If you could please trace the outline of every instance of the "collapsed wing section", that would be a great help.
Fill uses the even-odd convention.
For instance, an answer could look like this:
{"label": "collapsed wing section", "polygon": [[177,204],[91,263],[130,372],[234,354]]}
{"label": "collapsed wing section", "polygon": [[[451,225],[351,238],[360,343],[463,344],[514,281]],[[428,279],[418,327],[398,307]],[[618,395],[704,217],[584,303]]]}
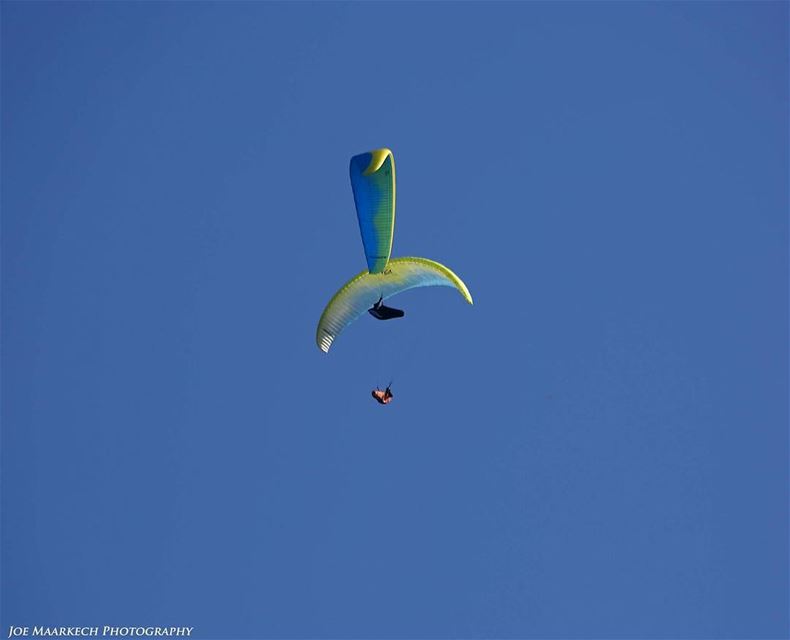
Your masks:
{"label": "collapsed wing section", "polygon": [[317,345],[323,352],[328,352],[333,342],[343,329],[365,312],[382,296],[386,299],[411,288],[430,286],[444,286],[455,287],[470,305],[474,302],[466,286],[460,278],[448,268],[437,262],[423,258],[412,257],[390,259],[386,273],[376,273],[362,272],[348,282],[335,294],[326,307],[319,321],[316,336]]}
{"label": "collapsed wing section", "polygon": [[392,248],[395,214],[395,172],[393,155],[389,149],[384,148],[354,156],[350,163],[350,176],[360,230],[369,272],[373,274],[384,272],[389,260]]}

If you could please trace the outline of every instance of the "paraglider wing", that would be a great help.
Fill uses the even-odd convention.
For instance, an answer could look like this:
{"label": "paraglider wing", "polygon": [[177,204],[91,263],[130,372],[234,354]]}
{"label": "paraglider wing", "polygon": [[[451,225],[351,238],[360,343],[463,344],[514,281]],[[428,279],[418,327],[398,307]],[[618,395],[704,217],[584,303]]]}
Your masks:
{"label": "paraglider wing", "polygon": [[444,286],[455,287],[470,305],[474,302],[466,286],[457,275],[448,268],[431,260],[415,257],[404,257],[389,260],[387,272],[374,274],[366,272],[361,273],[349,281],[335,294],[326,307],[319,321],[316,336],[316,343],[322,351],[328,352],[333,342],[345,327],[367,311],[382,295],[385,299],[412,288],[430,286]]}
{"label": "paraglider wing", "polygon": [[394,228],[395,210],[395,170],[392,152],[385,148],[353,156],[350,163],[350,175],[361,235],[369,272],[373,274],[380,273],[385,270],[391,254]]}

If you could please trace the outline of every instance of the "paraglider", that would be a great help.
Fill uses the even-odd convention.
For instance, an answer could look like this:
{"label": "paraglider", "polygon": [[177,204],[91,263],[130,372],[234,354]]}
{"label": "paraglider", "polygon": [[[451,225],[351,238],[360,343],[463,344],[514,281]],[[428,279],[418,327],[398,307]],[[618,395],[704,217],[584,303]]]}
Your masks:
{"label": "paraglider", "polygon": [[[316,343],[321,350],[327,353],[335,340],[347,326],[367,311],[377,320],[388,320],[405,316],[404,311],[384,305],[384,300],[414,287],[443,286],[454,287],[469,304],[473,303],[471,295],[462,280],[446,266],[426,258],[412,257],[391,258],[395,216],[395,171],[393,155],[389,149],[383,148],[353,156],[350,163],[350,176],[360,231],[368,268],[344,284],[330,300],[320,318],[316,333]],[[384,397],[387,390],[378,392]]]}
{"label": "paraglider", "polygon": [[406,314],[402,310],[389,307],[383,304],[383,294],[379,299],[368,311],[372,316],[380,320],[386,320],[402,317]]}
{"label": "paraglider", "polygon": [[376,387],[376,389],[371,392],[372,397],[380,404],[385,405],[390,403],[394,397],[391,391],[391,383],[383,391]]}

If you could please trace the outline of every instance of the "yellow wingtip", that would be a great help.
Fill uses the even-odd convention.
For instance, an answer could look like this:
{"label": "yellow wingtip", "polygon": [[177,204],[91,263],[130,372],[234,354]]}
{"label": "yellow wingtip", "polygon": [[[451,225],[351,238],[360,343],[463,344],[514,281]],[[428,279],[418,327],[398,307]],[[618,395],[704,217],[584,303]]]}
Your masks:
{"label": "yellow wingtip", "polygon": [[362,175],[367,176],[372,174],[379,170],[384,163],[387,157],[392,155],[392,151],[387,148],[382,148],[371,151],[371,160],[368,166],[365,170]]}

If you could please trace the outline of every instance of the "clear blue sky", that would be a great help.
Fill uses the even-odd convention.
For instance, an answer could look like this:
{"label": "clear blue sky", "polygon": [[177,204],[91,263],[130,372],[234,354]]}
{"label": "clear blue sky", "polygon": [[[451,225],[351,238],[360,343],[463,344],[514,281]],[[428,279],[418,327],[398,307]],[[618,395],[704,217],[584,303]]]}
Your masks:
{"label": "clear blue sky", "polygon": [[[788,3],[782,3],[160,3],[2,3],[2,633],[10,625],[189,625],[198,638],[787,638],[788,634]],[[396,298],[408,317],[385,324],[362,318],[324,356],[313,343],[317,319],[334,290],[365,266],[347,171],[350,156],[383,145],[393,149],[399,178],[394,255],[420,255],[444,262],[464,278],[476,300],[471,308],[451,289],[417,290]],[[368,394],[394,377],[395,403],[383,409]]]}

